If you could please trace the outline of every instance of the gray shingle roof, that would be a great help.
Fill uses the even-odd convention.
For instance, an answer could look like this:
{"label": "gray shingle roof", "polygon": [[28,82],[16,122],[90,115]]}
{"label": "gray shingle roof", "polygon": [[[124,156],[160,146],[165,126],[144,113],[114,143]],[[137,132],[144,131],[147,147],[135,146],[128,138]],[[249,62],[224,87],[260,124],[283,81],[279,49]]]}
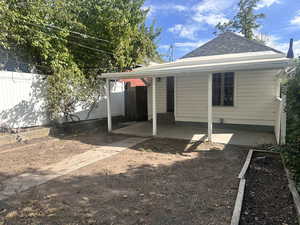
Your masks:
{"label": "gray shingle roof", "polygon": [[250,52],[269,51],[273,51],[278,53],[282,53],[282,52],[264,45],[256,41],[247,39],[247,38],[241,36],[231,32],[225,32],[217,37],[196,49],[182,57],[182,58],[186,58],[204,56],[221,55],[226,54],[239,53]]}

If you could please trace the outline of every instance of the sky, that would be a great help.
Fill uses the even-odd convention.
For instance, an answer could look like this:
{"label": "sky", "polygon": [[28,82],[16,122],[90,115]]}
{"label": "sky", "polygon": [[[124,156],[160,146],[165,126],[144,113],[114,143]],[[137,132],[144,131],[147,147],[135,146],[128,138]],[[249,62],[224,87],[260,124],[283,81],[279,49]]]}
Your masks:
{"label": "sky", "polygon": [[[155,23],[156,26],[162,28],[162,32],[160,36],[157,40],[158,50],[163,56],[169,55],[171,43],[174,47],[174,58],[177,59],[215,37],[214,33],[215,29],[215,25],[219,22],[225,22],[232,18],[236,13],[238,9],[238,0],[145,0],[144,8],[149,10],[147,20],[147,24]],[[294,49],[295,55],[300,56],[300,0],[260,0],[254,13],[264,13],[267,17],[259,20],[261,27],[255,33],[263,37],[267,45],[283,52],[287,52],[290,38],[294,38]]]}

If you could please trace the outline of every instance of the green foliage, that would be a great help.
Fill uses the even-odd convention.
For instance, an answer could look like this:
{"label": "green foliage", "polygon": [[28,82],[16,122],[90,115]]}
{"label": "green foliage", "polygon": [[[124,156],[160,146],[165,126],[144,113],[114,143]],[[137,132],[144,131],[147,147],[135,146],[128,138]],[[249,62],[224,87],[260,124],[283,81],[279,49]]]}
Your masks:
{"label": "green foliage", "polygon": [[148,11],[142,9],[145,0],[74,0],[70,1],[62,0],[51,1],[47,0],[0,0],[0,47],[13,51],[22,49],[33,62],[39,73],[48,74],[48,93],[47,104],[52,118],[58,118],[63,114],[67,118],[74,110],[76,105],[80,103],[88,107],[92,106],[97,98],[103,94],[103,81],[98,77],[102,72],[122,71],[132,68],[148,59],[158,58],[155,40],[161,31],[153,26],[146,27],[145,22]]}
{"label": "green foliage", "polygon": [[298,60],[296,63],[296,74],[288,80],[285,86],[287,98],[286,113],[287,111],[287,142],[298,141],[300,142],[300,63]]}
{"label": "green foliage", "polygon": [[289,78],[284,88],[286,93],[287,99],[286,111],[287,113],[287,144],[279,147],[276,149],[283,154],[287,167],[292,171],[295,176],[296,183],[298,184],[298,189],[300,193],[300,65],[299,61],[296,61],[296,72],[294,76]]}
{"label": "green foliage", "polygon": [[235,16],[234,15],[233,19],[226,23],[217,23],[216,28],[219,32],[223,33],[227,31],[235,32],[239,32],[243,34],[246,38],[251,39],[249,40],[255,39],[254,32],[254,30],[258,29],[260,26],[257,22],[257,20],[265,17],[265,15],[263,14],[254,14],[254,11],[257,5],[257,3],[261,0],[240,0],[239,5],[238,3],[239,9],[239,10]]}
{"label": "green foliage", "polygon": [[282,153],[286,166],[287,166],[294,176],[294,179],[297,185],[297,188],[300,193],[300,141],[293,141],[291,142],[290,142],[285,145],[277,147],[276,150],[277,151]]}

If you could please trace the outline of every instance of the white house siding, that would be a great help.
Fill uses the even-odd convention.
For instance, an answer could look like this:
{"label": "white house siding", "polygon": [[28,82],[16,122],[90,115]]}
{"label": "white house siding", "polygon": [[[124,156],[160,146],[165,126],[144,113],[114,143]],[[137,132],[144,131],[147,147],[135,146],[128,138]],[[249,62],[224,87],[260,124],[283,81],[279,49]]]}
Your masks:
{"label": "white house siding", "polygon": [[[166,78],[160,78],[160,80],[157,80],[156,87],[157,108],[157,113],[166,113],[167,109],[166,96]],[[148,119],[152,119],[152,86],[148,86],[147,90],[148,94],[147,93],[148,103]]]}
{"label": "white house siding", "polygon": [[[235,72],[235,107],[213,107],[213,122],[220,122],[220,118],[224,118],[224,123],[235,124],[261,125],[274,126],[275,120],[275,103],[277,79],[276,74],[279,72],[276,70],[270,70],[266,71],[247,71]],[[195,74],[195,76],[178,76],[176,79],[176,113],[175,117],[176,121],[203,122],[207,122],[207,94],[208,74]]]}

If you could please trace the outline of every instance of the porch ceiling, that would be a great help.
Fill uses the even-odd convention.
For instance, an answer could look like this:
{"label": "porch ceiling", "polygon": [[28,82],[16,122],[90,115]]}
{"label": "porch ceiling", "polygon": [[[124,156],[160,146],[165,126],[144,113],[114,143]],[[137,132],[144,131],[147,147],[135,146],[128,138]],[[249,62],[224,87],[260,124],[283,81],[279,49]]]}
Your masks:
{"label": "porch ceiling", "polygon": [[[212,141],[216,143],[249,146],[253,146],[263,144],[274,144],[276,143],[274,134],[269,132],[249,130],[238,127],[234,128],[213,128],[214,131],[212,135]],[[184,139],[192,141],[204,141],[207,137],[207,126],[186,125],[166,124],[158,124],[158,133],[157,137],[166,138]],[[116,134],[124,134],[138,136],[148,137],[152,136],[152,126],[151,122],[139,122],[132,125],[112,131]]]}

